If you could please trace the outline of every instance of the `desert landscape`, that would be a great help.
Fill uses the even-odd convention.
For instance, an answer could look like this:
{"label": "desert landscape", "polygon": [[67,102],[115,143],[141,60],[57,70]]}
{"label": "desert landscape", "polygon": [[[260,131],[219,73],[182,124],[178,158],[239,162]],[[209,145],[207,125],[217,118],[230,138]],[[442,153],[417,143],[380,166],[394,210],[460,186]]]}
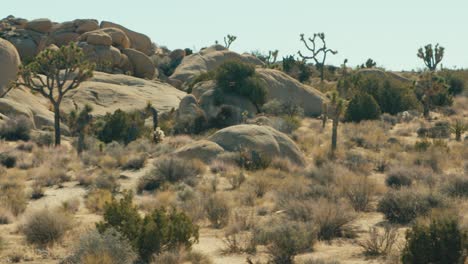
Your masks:
{"label": "desert landscape", "polygon": [[444,44],[428,43],[411,48],[420,65],[420,69],[396,71],[386,69],[372,59],[352,64],[346,59],[334,66],[328,60],[339,53],[323,32],[298,34],[294,41],[302,46],[296,54],[285,54],[278,50],[237,52],[230,49],[243,38],[230,34],[200,49],[184,48],[170,49],[157,43],[136,28],[104,20],[78,18],[70,21],[56,21],[46,18],[22,18],[11,15],[0,20],[0,263],[126,264],[139,263],[166,264],[362,264],[366,263],[443,264],[468,264],[468,69],[444,67]]}

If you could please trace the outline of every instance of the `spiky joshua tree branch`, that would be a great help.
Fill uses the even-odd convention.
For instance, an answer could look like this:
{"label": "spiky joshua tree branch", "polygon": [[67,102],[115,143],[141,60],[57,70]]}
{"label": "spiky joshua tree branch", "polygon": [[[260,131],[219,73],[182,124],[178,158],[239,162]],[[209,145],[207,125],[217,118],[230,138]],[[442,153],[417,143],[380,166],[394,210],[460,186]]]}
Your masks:
{"label": "spiky joshua tree branch", "polygon": [[[304,34],[300,34],[300,39],[304,44],[305,46],[312,54],[308,56],[303,55],[301,51],[298,51],[299,56],[304,60],[312,59],[320,70],[320,77],[322,82],[324,79],[324,67],[328,52],[334,55],[338,53],[338,51],[327,48],[325,37],[325,33],[315,33],[312,38],[305,39]],[[318,42],[319,41],[321,42],[321,47],[317,47],[320,45]]]}

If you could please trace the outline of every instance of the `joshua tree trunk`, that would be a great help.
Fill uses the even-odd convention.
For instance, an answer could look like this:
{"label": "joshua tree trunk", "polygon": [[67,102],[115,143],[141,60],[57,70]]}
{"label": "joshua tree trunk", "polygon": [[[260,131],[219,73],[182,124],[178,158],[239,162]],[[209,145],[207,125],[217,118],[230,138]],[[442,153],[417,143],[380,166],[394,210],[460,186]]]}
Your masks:
{"label": "joshua tree trunk", "polygon": [[323,104],[322,115],[322,128],[325,128],[328,117],[328,108],[327,104]]}
{"label": "joshua tree trunk", "polygon": [[55,105],[54,103],[54,121],[55,139],[55,146],[59,146],[61,143],[61,136],[60,117],[60,103],[56,103]]}
{"label": "joshua tree trunk", "polygon": [[78,137],[77,150],[78,154],[81,154],[84,149],[84,131],[79,131]]}
{"label": "joshua tree trunk", "polygon": [[332,136],[331,149],[331,156],[334,157],[335,157],[335,153],[337,146],[337,134],[338,124],[339,122],[338,117],[335,117],[333,120]]}

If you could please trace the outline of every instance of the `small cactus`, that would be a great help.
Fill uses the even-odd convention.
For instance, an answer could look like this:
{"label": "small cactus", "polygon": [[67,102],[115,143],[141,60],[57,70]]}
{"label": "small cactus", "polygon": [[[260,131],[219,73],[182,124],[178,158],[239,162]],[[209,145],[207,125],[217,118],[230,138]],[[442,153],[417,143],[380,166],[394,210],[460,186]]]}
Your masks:
{"label": "small cactus", "polygon": [[463,134],[467,131],[468,131],[468,124],[462,123],[464,122],[458,119],[457,119],[454,124],[451,125],[450,129],[453,134],[454,132],[457,141],[461,141],[461,138]]}

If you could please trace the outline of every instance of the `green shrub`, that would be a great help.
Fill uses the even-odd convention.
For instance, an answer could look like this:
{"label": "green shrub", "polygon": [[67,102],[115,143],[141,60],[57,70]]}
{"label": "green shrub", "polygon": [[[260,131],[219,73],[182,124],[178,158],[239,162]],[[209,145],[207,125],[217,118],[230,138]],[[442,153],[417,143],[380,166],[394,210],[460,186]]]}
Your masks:
{"label": "green shrub", "polygon": [[386,185],[392,188],[396,188],[397,189],[402,187],[406,187],[411,185],[413,180],[410,176],[409,173],[402,170],[395,170],[390,172],[387,176],[385,181]]}
{"label": "green shrub", "polygon": [[146,159],[145,155],[141,154],[139,155],[132,155],[126,159],[122,165],[122,169],[125,170],[138,170],[144,167],[146,160]]}
{"label": "green shrub", "polygon": [[137,189],[140,194],[143,191],[151,191],[157,189],[166,182],[173,183],[181,181],[185,181],[189,183],[194,181],[196,176],[202,172],[203,170],[202,166],[198,162],[194,161],[189,161],[184,159],[173,157],[165,157],[156,160],[153,165],[153,169],[152,169],[146,174],[140,178]]}
{"label": "green shrub", "polygon": [[106,143],[109,143],[113,141],[117,141],[126,144],[136,139],[142,135],[145,130],[144,125],[144,119],[142,115],[137,112],[131,113],[127,113],[119,109],[112,114],[108,113],[103,117],[100,118],[96,123],[96,135],[98,139]]}
{"label": "green shrub", "polygon": [[268,254],[270,258],[270,263],[281,264],[290,264],[294,263],[294,257],[298,254],[312,249],[317,237],[312,228],[303,223],[282,220],[280,221],[274,221],[268,224],[263,227],[254,229],[253,240],[254,244],[259,244],[266,245]]}
{"label": "green shrub", "polygon": [[111,264],[125,264],[132,263],[136,260],[137,256],[132,247],[128,239],[114,229],[110,228],[101,234],[101,233],[94,231],[89,232],[81,237],[79,243],[71,257],[67,258],[68,263],[78,264],[83,262],[81,260],[87,259],[91,256],[105,255],[110,257]]}
{"label": "green shrub", "polygon": [[425,263],[450,264],[463,263],[466,259],[466,254],[468,247],[467,233],[460,228],[458,220],[454,218],[446,217],[439,217],[431,220],[430,224],[421,223],[417,223],[408,230],[406,234],[406,244],[403,250],[401,258],[404,264],[427,264]]}
{"label": "green shrub", "polygon": [[0,153],[0,164],[7,168],[12,168],[16,166],[17,159],[16,156],[13,155],[9,153]]}
{"label": "green shrub", "polygon": [[236,94],[248,98],[258,108],[265,103],[267,92],[264,82],[256,75],[254,66],[249,64],[234,60],[230,60],[223,63],[216,71],[216,77],[217,87],[226,93]]}
{"label": "green shrub", "polygon": [[22,140],[26,141],[30,139],[30,131],[31,129],[29,120],[23,116],[19,116],[17,117],[13,117],[4,122],[0,127],[0,139],[4,139],[9,141],[13,141]]}
{"label": "green shrub", "polygon": [[112,202],[106,205],[104,215],[104,220],[96,225],[99,232],[103,233],[110,228],[115,229],[128,239],[143,261],[148,262],[153,254],[159,254],[164,251],[176,249],[180,247],[190,248],[192,244],[198,242],[198,226],[194,225],[189,218],[184,213],[173,210],[167,211],[164,209],[157,209],[143,217],[139,213],[137,208],[132,204],[133,195],[130,193],[125,193],[123,198],[118,201],[114,199]]}
{"label": "green shrub", "polygon": [[465,83],[462,79],[454,76],[450,76],[446,78],[449,86],[448,91],[451,95],[458,95],[462,93],[465,89]]}
{"label": "green shrub", "polygon": [[298,60],[297,60],[291,55],[292,56],[283,57],[282,64],[282,68],[285,73],[298,80],[303,83],[309,80],[312,74],[311,70],[309,68],[305,62]]}
{"label": "green shrub", "polygon": [[450,196],[459,197],[468,197],[468,179],[466,176],[458,175],[448,175],[449,178],[442,188],[442,191],[446,194]]}
{"label": "green shrub", "polygon": [[364,93],[358,93],[350,101],[346,110],[345,117],[346,121],[359,122],[363,120],[374,120],[379,119],[380,115],[380,107],[372,96],[368,94]]}
{"label": "green shrub", "polygon": [[378,203],[378,211],[384,214],[389,221],[394,223],[407,224],[420,216],[427,215],[432,208],[440,207],[444,204],[442,198],[434,194],[427,194],[407,189],[403,189],[399,190],[393,190],[388,192]]}
{"label": "green shrub", "polygon": [[358,72],[357,74],[351,75],[339,82],[337,88],[341,96],[347,97],[351,97],[356,94],[361,93],[366,93],[372,96],[376,101],[379,106],[382,113],[388,113],[393,115],[407,110],[418,109],[421,107],[412,89],[408,85],[396,80],[392,80],[390,77],[381,78],[377,76],[364,76]]}
{"label": "green shrub", "polygon": [[47,209],[45,209],[36,212],[27,218],[26,221],[22,227],[22,231],[25,236],[28,243],[36,244],[42,246],[49,245],[54,243],[61,239],[68,230],[72,228],[72,221],[71,217],[67,214],[59,211],[51,211]]}

